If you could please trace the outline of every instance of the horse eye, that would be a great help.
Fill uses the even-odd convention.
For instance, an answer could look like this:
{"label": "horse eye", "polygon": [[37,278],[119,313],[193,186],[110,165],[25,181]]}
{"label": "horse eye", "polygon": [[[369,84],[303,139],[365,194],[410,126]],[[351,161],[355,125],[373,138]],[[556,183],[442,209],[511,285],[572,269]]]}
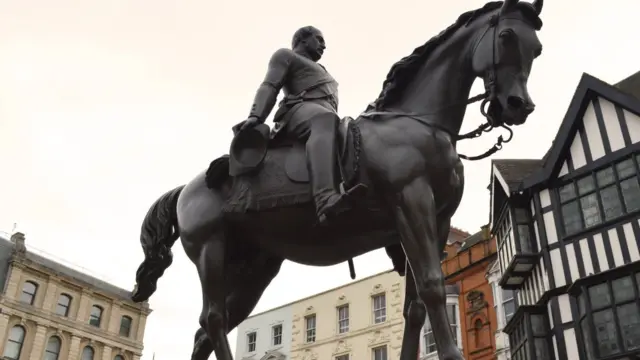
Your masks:
{"label": "horse eye", "polygon": [[502,31],[501,31],[499,35],[500,39],[508,41],[509,40],[513,40],[511,39],[515,38],[515,34],[513,30],[511,29],[506,29]]}

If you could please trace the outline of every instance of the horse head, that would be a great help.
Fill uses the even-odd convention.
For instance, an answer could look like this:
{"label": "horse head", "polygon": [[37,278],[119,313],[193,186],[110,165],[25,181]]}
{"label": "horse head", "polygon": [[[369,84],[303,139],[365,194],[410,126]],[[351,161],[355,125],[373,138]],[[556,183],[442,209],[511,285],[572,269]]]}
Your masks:
{"label": "horse head", "polygon": [[483,105],[489,102],[489,108],[485,113],[491,125],[495,127],[503,125],[518,125],[523,124],[536,107],[528,92],[527,84],[534,59],[541,54],[542,46],[537,36],[537,32],[543,24],[539,18],[543,4],[543,0],[536,0],[532,3],[521,3],[517,0],[505,0],[501,8],[497,10],[490,15],[488,24],[479,30],[478,40],[473,48],[472,59],[472,67],[477,77],[483,78],[488,97]]}

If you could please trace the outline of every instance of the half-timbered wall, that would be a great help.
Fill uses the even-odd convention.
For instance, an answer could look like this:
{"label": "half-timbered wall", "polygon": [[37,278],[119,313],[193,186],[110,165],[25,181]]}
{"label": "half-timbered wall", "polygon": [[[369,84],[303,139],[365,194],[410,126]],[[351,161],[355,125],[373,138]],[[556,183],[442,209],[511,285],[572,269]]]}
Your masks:
{"label": "half-timbered wall", "polygon": [[559,176],[562,177],[591,163],[626,147],[640,142],[640,116],[629,111],[601,97],[596,97],[588,104],[583,117],[583,121],[571,143],[569,153],[563,163]]}
{"label": "half-timbered wall", "polygon": [[[640,126],[640,116],[629,111],[602,97],[593,96],[587,105],[582,119],[563,159],[561,168],[555,180],[550,181],[550,187],[530,194],[530,209],[533,220],[535,246],[539,249],[539,259],[534,269],[516,292],[518,303],[524,306],[546,306],[553,352],[556,360],[568,360],[586,358],[582,349],[580,330],[576,300],[566,292],[575,281],[595,275],[640,261]],[[503,271],[512,257],[511,246],[503,246],[499,254],[500,267]],[[498,235],[504,224],[497,225]],[[594,343],[600,339],[590,339]]]}

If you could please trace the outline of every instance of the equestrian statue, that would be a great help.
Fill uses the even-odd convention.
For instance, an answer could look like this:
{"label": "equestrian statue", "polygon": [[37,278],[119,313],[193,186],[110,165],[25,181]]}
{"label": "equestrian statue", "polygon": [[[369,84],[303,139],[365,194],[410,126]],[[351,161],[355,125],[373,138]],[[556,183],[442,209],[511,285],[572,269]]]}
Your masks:
{"label": "equestrian statue", "polygon": [[[229,154],[219,158],[187,184],[166,192],[152,205],[143,221],[140,238],[145,258],[137,271],[132,301],[144,302],[155,292],[158,280],[172,263],[171,248],[179,237],[187,255],[195,265],[201,281],[203,304],[191,359],[206,360],[213,352],[218,360],[234,360],[226,335],[248,317],[285,260],[313,266],[332,266],[376,249],[385,248],[399,274],[405,276],[406,289],[403,315],[406,319],[400,360],[415,360],[420,345],[420,331],[428,314],[440,360],[464,360],[448,324],[444,280],[440,264],[452,217],[461,202],[464,186],[463,159],[474,160],[488,157],[512,139],[512,126],[524,124],[535,107],[526,87],[533,62],[543,51],[536,32],[543,26],[540,16],[544,1],[507,0],[488,3],[481,8],[461,14],[455,23],[393,65],[377,97],[358,118],[338,117],[338,83],[318,61],[326,48],[322,31],[307,25],[294,34],[291,49],[278,49],[270,59],[266,76],[259,88],[247,119],[232,128],[235,134]],[[485,153],[471,158],[456,152],[457,141],[473,138],[497,128],[509,132],[507,140],[499,136],[495,145]],[[479,101],[486,122],[470,133],[459,134],[468,104]],[[263,123],[274,108],[281,89],[285,95],[274,116],[274,129]],[[486,92],[470,98],[471,87],[476,78],[483,78]]]}

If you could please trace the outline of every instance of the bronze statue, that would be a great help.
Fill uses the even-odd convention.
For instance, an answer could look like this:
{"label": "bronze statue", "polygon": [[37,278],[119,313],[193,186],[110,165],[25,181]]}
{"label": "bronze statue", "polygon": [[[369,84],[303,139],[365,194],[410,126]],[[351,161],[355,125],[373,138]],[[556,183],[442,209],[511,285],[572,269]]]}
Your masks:
{"label": "bronze statue", "polygon": [[[281,88],[285,95],[274,117],[275,129],[273,136],[283,130],[292,140],[306,142],[306,154],[308,170],[310,174],[311,188],[319,223],[326,224],[327,220],[349,209],[349,205],[345,198],[350,194],[340,194],[336,188],[335,161],[337,148],[336,135],[340,119],[337,114],[338,104],[338,83],[319,62],[326,48],[324,36],[321,31],[310,25],[297,30],[293,36],[291,50],[282,48],[274,53],[269,62],[267,73],[256,94],[248,119],[235,127],[237,133],[263,123],[271,112]],[[363,185],[356,188],[364,190]]]}
{"label": "bronze statue", "polygon": [[[419,334],[427,311],[441,360],[464,360],[450,329],[445,309],[446,297],[439,258],[445,246],[452,216],[460,203],[464,186],[462,158],[473,159],[485,157],[498,150],[505,141],[500,137],[495,147],[478,157],[464,157],[456,152],[457,141],[477,136],[494,128],[505,128],[524,123],[535,108],[526,88],[531,67],[542,48],[536,33],[541,27],[542,0],[531,3],[508,0],[488,3],[482,8],[462,14],[457,22],[401,60],[391,68],[379,97],[357,119],[345,118],[339,121],[336,131],[321,132],[336,137],[336,148],[318,147],[331,154],[331,165],[337,172],[333,181],[342,181],[340,194],[347,194],[361,183],[367,186],[366,194],[350,204],[351,210],[319,227],[314,200],[317,193],[309,189],[321,175],[323,187],[330,182],[327,174],[313,174],[327,168],[312,166],[309,175],[305,155],[314,134],[307,139],[295,136],[294,124],[306,121],[309,127],[327,125],[336,113],[322,110],[296,119],[288,108],[282,118],[291,117],[275,136],[268,136],[261,122],[267,114],[257,106],[254,119],[237,134],[231,156],[223,156],[213,161],[208,171],[201,173],[189,183],[167,192],[154,203],[143,221],[141,239],[145,259],[138,269],[132,299],[139,302],[148,299],[156,289],[157,281],[172,262],[171,247],[180,236],[186,254],[196,266],[202,283],[203,306],[192,359],[207,359],[213,350],[218,360],[233,360],[226,334],[249,314],[285,259],[306,265],[323,266],[336,264],[373,250],[385,247],[397,270],[406,275],[405,324],[401,360],[415,360],[420,341]],[[459,135],[467,104],[478,100],[488,122],[469,134]],[[242,162],[244,145],[252,150],[253,168],[229,173],[232,161]],[[484,80],[486,92],[469,99],[470,87],[478,76]]]}

